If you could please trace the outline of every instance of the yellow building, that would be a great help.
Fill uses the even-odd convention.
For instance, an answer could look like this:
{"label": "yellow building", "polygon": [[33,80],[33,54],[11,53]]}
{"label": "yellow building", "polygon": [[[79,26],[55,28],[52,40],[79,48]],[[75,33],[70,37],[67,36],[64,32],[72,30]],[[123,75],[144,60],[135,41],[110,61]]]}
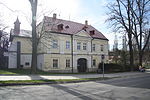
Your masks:
{"label": "yellow building", "polygon": [[[55,72],[87,72],[96,71],[98,67],[98,64],[102,61],[101,56],[105,54],[105,63],[108,59],[108,39],[100,32],[90,25],[89,26],[87,21],[85,21],[85,24],[78,23],[70,21],[59,19],[56,18],[56,14],[53,14],[53,17],[47,17],[45,16],[43,20],[37,27],[38,41],[39,39],[38,46],[38,52],[37,65],[38,69],[46,71]],[[14,37],[16,38],[12,41],[20,41],[21,45],[21,60],[23,54],[30,54],[31,52],[31,43],[26,43],[27,41],[30,42],[28,41],[32,42],[27,37],[17,38],[20,35]],[[29,58],[31,59],[31,55]],[[24,65],[22,66],[25,66],[25,62]],[[31,62],[32,61],[28,62],[31,63]],[[23,64],[22,61],[21,64]]]}

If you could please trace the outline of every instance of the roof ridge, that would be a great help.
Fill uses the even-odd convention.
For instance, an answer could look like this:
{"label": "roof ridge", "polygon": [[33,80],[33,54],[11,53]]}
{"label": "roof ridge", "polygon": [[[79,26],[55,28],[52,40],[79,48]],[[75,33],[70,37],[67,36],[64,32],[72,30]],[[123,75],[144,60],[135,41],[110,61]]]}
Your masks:
{"label": "roof ridge", "polygon": [[[67,20],[58,18],[56,18],[56,20],[60,20],[69,22],[79,24],[85,25],[85,24],[77,22],[71,20]],[[44,16],[45,17],[49,18],[53,18],[54,17]],[[90,26],[92,25],[87,25]]]}

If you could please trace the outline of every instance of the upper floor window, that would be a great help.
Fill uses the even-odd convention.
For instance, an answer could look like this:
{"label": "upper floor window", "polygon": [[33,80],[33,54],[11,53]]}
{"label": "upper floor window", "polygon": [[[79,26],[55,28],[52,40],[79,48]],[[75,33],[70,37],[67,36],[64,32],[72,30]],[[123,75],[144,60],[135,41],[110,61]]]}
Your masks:
{"label": "upper floor window", "polygon": [[70,49],[70,41],[66,41],[66,49]]}
{"label": "upper floor window", "polygon": [[101,51],[104,51],[104,45],[101,45]]}
{"label": "upper floor window", "polygon": [[58,48],[58,40],[53,40],[52,43],[52,48]]}
{"label": "upper floor window", "polygon": [[81,42],[77,42],[77,50],[80,50],[81,48]]}
{"label": "upper floor window", "polygon": [[87,50],[87,43],[83,43],[83,50]]}
{"label": "upper floor window", "polygon": [[58,59],[53,59],[53,68],[58,68]]}
{"label": "upper floor window", "polygon": [[95,46],[97,45],[93,44],[92,45],[92,50],[95,51]]}
{"label": "upper floor window", "polygon": [[66,59],[66,67],[70,67],[70,59]]}

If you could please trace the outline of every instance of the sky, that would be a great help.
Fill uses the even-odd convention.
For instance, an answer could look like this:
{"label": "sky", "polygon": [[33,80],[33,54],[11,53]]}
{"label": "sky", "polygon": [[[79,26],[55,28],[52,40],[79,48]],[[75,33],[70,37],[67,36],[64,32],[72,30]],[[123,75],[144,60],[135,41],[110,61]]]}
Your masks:
{"label": "sky", "polygon": [[[53,13],[56,13],[58,18],[66,20],[68,20],[85,24],[85,20],[88,20],[88,24],[93,26],[105,35],[109,40],[110,49],[112,49],[112,46],[114,42],[114,34],[109,24],[104,21],[108,18],[108,17],[106,13],[108,12],[107,5],[107,4],[111,2],[113,0],[38,0],[38,7],[37,18],[37,22],[40,22],[42,19],[44,15],[52,17]],[[30,4],[28,0],[0,0],[0,10],[1,8],[0,15],[0,20],[7,26],[9,26],[10,27],[6,30],[9,30],[14,27],[14,23],[17,17],[18,17],[21,23],[21,29],[31,30],[31,8]]]}

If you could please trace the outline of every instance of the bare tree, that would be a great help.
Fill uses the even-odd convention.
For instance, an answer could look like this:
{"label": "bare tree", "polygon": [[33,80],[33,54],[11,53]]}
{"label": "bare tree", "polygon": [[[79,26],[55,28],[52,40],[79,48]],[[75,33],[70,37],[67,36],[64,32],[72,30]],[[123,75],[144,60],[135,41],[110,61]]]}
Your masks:
{"label": "bare tree", "polygon": [[111,11],[107,14],[109,15],[109,19],[106,20],[109,21],[113,22],[112,25],[113,27],[114,25],[114,29],[118,31],[120,30],[121,31],[125,31],[127,32],[128,40],[129,49],[130,53],[129,51],[130,57],[130,65],[133,66],[133,55],[132,40],[131,26],[130,9],[130,5],[128,4],[129,0],[124,0],[124,3],[123,0],[116,0],[116,2],[112,4],[109,4],[108,7],[108,9]]}
{"label": "bare tree", "polygon": [[109,21],[113,22],[113,24],[111,25],[115,26],[115,29],[118,30],[125,30],[127,32],[129,48],[130,60],[130,65],[132,65],[134,64],[133,55],[133,45],[132,41],[134,37],[136,40],[136,45],[138,46],[139,58],[139,64],[142,65],[142,58],[143,52],[146,46],[147,42],[143,45],[143,39],[144,29],[148,23],[149,19],[149,18],[145,16],[148,16],[149,10],[150,1],[148,0],[115,0],[117,1],[113,4],[109,4],[108,8],[110,9],[110,13],[109,14],[110,16],[108,20]]}
{"label": "bare tree", "polygon": [[4,52],[7,52],[8,51],[9,39],[7,36],[8,34],[7,35],[4,31],[5,28],[4,28],[0,30],[0,68],[3,68],[5,65],[4,66],[5,62]]}
{"label": "bare tree", "polygon": [[[145,28],[146,30],[146,26],[150,21],[150,15],[149,17],[150,11],[150,1],[148,0],[135,0],[133,1],[132,1],[134,6],[131,9],[132,16],[133,22],[132,21],[133,25],[133,34],[136,40],[137,47],[138,49],[139,65],[141,65],[142,67],[143,54],[146,47],[148,43],[150,36],[150,34],[148,34],[146,33]],[[144,43],[143,39],[144,41],[144,36],[146,35],[147,34],[147,35],[147,38],[146,39]]]}
{"label": "bare tree", "polygon": [[[31,69],[31,73],[36,73],[37,67],[37,53],[39,42],[42,43],[41,40],[41,38],[45,38],[46,39],[50,38],[50,34],[46,35],[44,34],[46,34],[45,29],[45,23],[49,23],[44,21],[46,20],[44,19],[43,18],[43,22],[39,23],[41,24],[41,30],[38,34],[37,32],[37,28],[36,24],[37,18],[37,13],[36,15],[37,11],[37,8],[38,0],[29,0],[31,5],[32,15],[32,40],[31,38],[32,42],[32,62]],[[52,12],[51,10],[50,14]],[[42,14],[45,15],[45,13]]]}
{"label": "bare tree", "polygon": [[30,4],[31,4],[32,16],[32,58],[31,71],[32,75],[34,73],[36,73],[37,63],[37,40],[36,25],[36,20],[37,6],[38,0],[29,0]]}

